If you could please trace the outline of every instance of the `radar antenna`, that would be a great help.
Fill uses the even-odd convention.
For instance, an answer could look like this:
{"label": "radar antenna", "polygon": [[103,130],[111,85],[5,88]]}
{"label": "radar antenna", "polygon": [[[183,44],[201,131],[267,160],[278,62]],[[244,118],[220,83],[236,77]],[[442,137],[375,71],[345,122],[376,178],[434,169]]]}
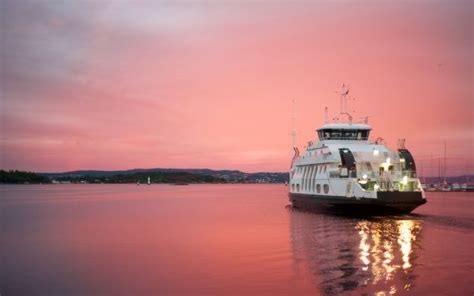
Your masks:
{"label": "radar antenna", "polygon": [[343,84],[340,92],[336,92],[340,95],[340,115],[346,115],[348,118],[350,123],[352,123],[352,116],[347,110],[347,103],[349,92],[350,92],[349,85],[345,84]]}

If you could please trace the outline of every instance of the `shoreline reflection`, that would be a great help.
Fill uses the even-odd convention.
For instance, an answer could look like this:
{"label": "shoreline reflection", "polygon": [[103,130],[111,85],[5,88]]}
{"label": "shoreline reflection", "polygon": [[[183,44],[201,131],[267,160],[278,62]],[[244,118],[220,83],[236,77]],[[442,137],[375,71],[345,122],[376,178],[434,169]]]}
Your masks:
{"label": "shoreline reflection", "polygon": [[311,281],[320,288],[321,295],[331,295],[348,294],[355,291],[359,294],[368,293],[378,295],[394,295],[403,293],[411,289],[416,279],[417,253],[422,235],[423,221],[408,218],[387,217],[375,219],[357,219],[294,211],[290,211],[290,236],[295,270],[304,269],[312,275]]}

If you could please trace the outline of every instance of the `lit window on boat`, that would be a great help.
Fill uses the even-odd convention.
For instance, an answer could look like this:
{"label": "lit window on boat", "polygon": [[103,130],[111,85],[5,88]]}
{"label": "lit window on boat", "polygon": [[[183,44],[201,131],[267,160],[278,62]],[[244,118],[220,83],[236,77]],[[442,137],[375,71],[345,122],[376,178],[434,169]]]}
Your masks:
{"label": "lit window on boat", "polygon": [[338,129],[326,129],[318,131],[318,135],[321,141],[322,140],[367,140],[369,136],[370,130],[364,130]]}

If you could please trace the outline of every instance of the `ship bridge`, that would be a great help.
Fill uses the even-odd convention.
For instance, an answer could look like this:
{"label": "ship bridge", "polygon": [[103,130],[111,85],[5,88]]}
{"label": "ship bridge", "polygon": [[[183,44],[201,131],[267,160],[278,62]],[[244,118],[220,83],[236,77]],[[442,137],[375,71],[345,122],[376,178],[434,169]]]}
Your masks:
{"label": "ship bridge", "polygon": [[367,141],[371,130],[371,128],[368,124],[356,123],[327,123],[329,124],[324,124],[321,128],[317,130],[318,136],[320,140],[356,140]]}

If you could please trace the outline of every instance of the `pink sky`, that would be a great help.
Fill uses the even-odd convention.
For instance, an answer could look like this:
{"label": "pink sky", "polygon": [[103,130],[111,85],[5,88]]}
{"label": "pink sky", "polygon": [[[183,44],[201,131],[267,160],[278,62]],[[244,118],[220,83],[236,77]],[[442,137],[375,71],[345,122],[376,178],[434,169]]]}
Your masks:
{"label": "pink sky", "polygon": [[437,174],[437,157],[442,156],[444,139],[448,148],[448,174],[455,175],[474,171],[473,143],[474,84],[473,31],[474,10],[472,1],[324,1],[288,3],[210,2],[199,4],[157,4],[152,1],[129,2],[105,1],[66,3],[42,1],[22,2],[2,1],[1,52],[0,168],[50,172],[83,169],[117,169],[162,167],[232,169],[247,171],[284,171],[288,169],[291,154],[290,137],[291,98],[297,100],[297,129],[300,148],[315,137],[314,130],[323,123],[325,105],[334,114],[339,108],[339,100],[335,92],[343,82],[350,84],[355,100],[350,102],[350,108],[356,110],[355,117],[369,115],[374,137],[381,136],[394,148],[398,138],[406,138],[408,147],[414,154],[425,175]]}

